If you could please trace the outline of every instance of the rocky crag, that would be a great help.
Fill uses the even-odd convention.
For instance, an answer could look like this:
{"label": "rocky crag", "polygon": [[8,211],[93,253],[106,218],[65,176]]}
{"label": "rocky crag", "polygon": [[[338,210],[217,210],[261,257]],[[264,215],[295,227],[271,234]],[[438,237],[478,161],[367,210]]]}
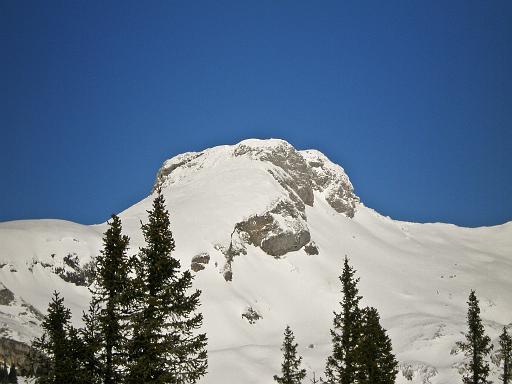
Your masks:
{"label": "rocky crag", "polygon": [[[247,140],[232,147],[227,155],[233,158],[244,158],[263,163],[266,170],[282,189],[283,194],[261,211],[250,215],[243,220],[236,223],[232,231],[230,244],[222,248],[226,258],[225,273],[226,280],[232,280],[232,262],[236,256],[247,253],[246,246],[250,244],[259,248],[269,255],[277,257],[303,249],[310,255],[319,254],[308,227],[306,207],[314,205],[315,193],[322,198],[337,212],[350,218],[354,217],[359,198],[355,195],[353,187],[343,168],[333,163],[320,152],[313,150],[298,151],[284,140],[261,141],[257,140]],[[164,188],[183,179],[184,175],[197,171],[206,166],[208,155],[207,151],[187,153],[175,157],[165,162],[158,172],[153,190]]]}

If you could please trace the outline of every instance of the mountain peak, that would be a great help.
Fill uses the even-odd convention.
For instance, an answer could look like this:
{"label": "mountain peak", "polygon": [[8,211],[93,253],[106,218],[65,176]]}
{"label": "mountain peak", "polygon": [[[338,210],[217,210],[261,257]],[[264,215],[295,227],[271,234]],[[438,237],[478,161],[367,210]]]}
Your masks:
{"label": "mountain peak", "polygon": [[247,146],[257,148],[273,148],[281,146],[294,147],[290,143],[285,140],[277,138],[261,139],[253,138],[245,139],[234,146]]}
{"label": "mountain peak", "polygon": [[315,253],[315,246],[309,229],[307,207],[313,207],[316,200],[323,200],[330,206],[334,214],[341,214],[350,218],[354,217],[359,199],[355,194],[351,183],[343,168],[333,163],[319,151],[311,150],[299,151],[286,141],[278,139],[261,140],[257,139],[248,139],[234,145],[216,147],[197,152],[190,152],[178,155],[166,161],[158,172],[153,190],[159,189],[171,199],[184,188],[207,191],[207,195],[199,196],[196,202],[208,198],[213,193],[221,199],[236,195],[236,203],[232,203],[232,199],[226,202],[227,206],[238,205],[239,210],[233,208],[224,212],[222,217],[235,226],[223,231],[231,233],[229,243],[225,244],[223,251],[227,259],[225,278],[231,280],[231,263],[235,256],[246,253],[247,245],[256,246],[268,254],[277,257],[301,249]]}
{"label": "mountain peak", "polygon": [[[238,168],[243,167],[248,171],[247,177],[249,181],[251,172],[262,167],[289,193],[290,197],[295,203],[313,206],[314,200],[314,191],[322,195],[333,209],[350,217],[354,216],[356,205],[359,200],[347,175],[342,167],[333,163],[322,153],[316,150],[298,150],[285,140],[279,139],[246,139],[234,145],[217,146],[198,152],[189,152],[177,155],[170,159],[165,161],[157,173],[153,191],[187,179],[194,179],[194,174],[206,168],[217,167],[219,172],[223,172],[222,165],[228,162],[238,162]],[[247,159],[253,162],[242,161]]]}

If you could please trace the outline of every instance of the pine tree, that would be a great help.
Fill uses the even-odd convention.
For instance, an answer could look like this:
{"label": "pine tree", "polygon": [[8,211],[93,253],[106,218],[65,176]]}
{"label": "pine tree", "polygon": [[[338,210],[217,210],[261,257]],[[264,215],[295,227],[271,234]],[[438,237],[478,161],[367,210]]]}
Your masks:
{"label": "pine tree", "polygon": [[[28,370],[27,377],[39,377],[41,376],[46,377],[51,367],[51,361],[47,356],[43,354],[41,349],[37,348],[37,344],[41,341],[36,339],[29,350],[27,358]],[[43,339],[47,339],[47,335],[43,334]]]}
{"label": "pine tree", "polygon": [[0,383],[7,383],[8,377],[8,372],[7,367],[5,361],[4,361],[2,365],[0,367]]}
{"label": "pine tree", "polygon": [[82,319],[84,323],[84,327],[80,329],[80,338],[83,344],[82,349],[81,363],[82,371],[82,380],[89,384],[98,384],[103,382],[102,377],[102,371],[103,372],[99,354],[103,345],[103,335],[101,331],[99,319],[100,313],[99,303],[93,298],[90,304],[88,312],[84,312]]}
{"label": "pine tree", "polygon": [[465,334],[466,341],[457,343],[458,347],[464,352],[468,360],[465,364],[465,370],[463,376],[463,380],[464,384],[490,384],[491,382],[487,380],[489,373],[489,364],[485,359],[489,354],[493,347],[490,338],[485,333],[480,317],[480,310],[478,301],[474,289],[470,293],[468,301],[468,311],[467,315],[468,333]]}
{"label": "pine tree", "polygon": [[509,335],[505,326],[499,339],[500,350],[499,348],[498,353],[499,358],[503,363],[503,372],[501,375],[501,377],[503,384],[512,384],[512,338],[510,334]]}
{"label": "pine tree", "polygon": [[18,382],[16,368],[15,364],[13,363],[10,368],[7,380],[7,382],[13,384],[17,384]]}
{"label": "pine tree", "polygon": [[71,382],[76,372],[73,372],[70,355],[70,344],[68,338],[69,322],[71,317],[70,310],[64,306],[63,300],[57,291],[54,295],[49,305],[47,314],[42,321],[43,335],[34,341],[33,346],[40,351],[39,356],[43,357],[42,364],[49,362],[49,366],[46,366],[46,373],[37,378],[36,382],[40,384],[66,384]]}
{"label": "pine tree", "polygon": [[154,200],[152,210],[148,211],[148,223],[142,225],[142,231],[147,245],[140,250],[138,261],[135,265],[136,276],[133,287],[134,296],[132,301],[130,318],[131,334],[127,344],[129,356],[126,382],[130,384],[151,383],[171,383],[179,384],[194,383],[207,372],[206,334],[195,334],[202,323],[202,315],[195,312],[199,304],[200,290],[188,295],[193,279],[190,271],[180,272],[180,262],[171,254],[175,247],[170,225],[169,214],[165,207],[164,199],[159,190]]}
{"label": "pine tree", "polygon": [[282,376],[280,377],[274,374],[274,380],[280,384],[300,384],[306,375],[306,369],[300,369],[302,358],[303,357],[297,356],[297,348],[298,344],[294,343],[294,335],[289,326],[287,326],[284,333],[284,341],[281,350],[283,353],[283,361],[281,370]]}
{"label": "pine tree", "polygon": [[66,367],[68,376],[67,381],[68,384],[89,384],[87,380],[88,374],[83,364],[85,353],[85,345],[80,336],[80,330],[68,324],[66,328],[67,337],[66,338]]}
{"label": "pine tree", "polygon": [[325,371],[326,383],[333,384],[351,384],[355,383],[358,370],[359,353],[358,346],[360,336],[361,312],[359,308],[359,302],[361,298],[358,294],[357,284],[360,278],[354,278],[355,270],[349,265],[347,256],[345,257],[344,266],[341,277],[343,299],[340,303],[342,312],[334,313],[333,328],[331,332],[333,348],[331,356],[328,357]]}
{"label": "pine tree", "polygon": [[374,308],[367,308],[362,311],[362,332],[359,347],[360,353],[359,357],[360,369],[358,376],[358,383],[365,384],[394,384],[398,372],[397,367],[398,364],[392,352],[392,348],[391,341],[380,324],[378,311]]}
{"label": "pine tree", "polygon": [[126,304],[130,281],[128,277],[130,266],[128,258],[126,254],[129,242],[128,236],[122,234],[122,228],[121,221],[118,216],[112,215],[109,227],[104,234],[103,243],[103,249],[96,261],[96,278],[93,290],[93,301],[103,308],[97,317],[101,330],[103,345],[99,347],[101,351],[103,366],[103,379],[105,384],[112,384],[119,383],[121,379],[120,374],[121,367],[125,364],[126,357],[124,353],[126,332],[126,325],[124,319],[124,308]]}

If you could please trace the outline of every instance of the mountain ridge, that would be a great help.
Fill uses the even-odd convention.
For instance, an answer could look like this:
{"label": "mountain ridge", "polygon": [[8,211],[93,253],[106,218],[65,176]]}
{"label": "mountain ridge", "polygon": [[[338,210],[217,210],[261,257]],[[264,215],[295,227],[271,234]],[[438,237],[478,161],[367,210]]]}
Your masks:
{"label": "mountain ridge", "polygon": [[[176,243],[175,255],[181,260],[183,268],[196,268],[196,284],[203,292],[201,300],[205,319],[204,329],[210,340],[210,373],[200,382],[213,384],[229,382],[263,383],[279,370],[281,332],[287,323],[293,327],[309,372],[321,373],[330,347],[329,328],[340,297],[338,277],[343,257],[347,254],[361,279],[360,288],[365,303],[377,307],[390,334],[402,368],[398,382],[429,383],[446,383],[458,380],[457,368],[461,360],[461,354],[450,354],[460,332],[465,329],[465,305],[469,289],[476,288],[481,299],[483,320],[495,341],[500,327],[512,322],[512,282],[512,222],[490,227],[467,228],[443,223],[414,223],[392,220],[367,207],[360,202],[344,169],[316,150],[299,151],[283,140],[266,141],[250,139],[237,144],[182,154],[165,161],[157,174],[154,188],[161,188],[171,214],[171,225]],[[61,291],[73,313],[75,323],[80,324],[81,311],[87,307],[89,295],[86,285],[87,266],[99,252],[106,223],[89,226],[59,220],[0,222],[0,281],[14,296],[13,305],[0,305],[0,326],[6,337],[27,343],[40,331],[36,313],[44,313],[51,293],[55,289]],[[152,194],[120,213],[124,232],[131,237],[129,254],[135,254],[144,241],[139,228],[153,199]],[[252,323],[245,317],[252,310],[261,317]],[[21,303],[32,305],[36,312],[28,311]]]}

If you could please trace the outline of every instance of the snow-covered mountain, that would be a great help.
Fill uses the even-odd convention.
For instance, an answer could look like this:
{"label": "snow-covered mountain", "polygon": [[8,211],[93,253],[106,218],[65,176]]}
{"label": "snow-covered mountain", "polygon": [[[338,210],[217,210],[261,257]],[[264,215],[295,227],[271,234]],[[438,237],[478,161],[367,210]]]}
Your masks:
{"label": "snow-covered mountain", "polygon": [[[175,256],[196,274],[195,286],[202,290],[201,310],[204,314],[204,327],[209,339],[209,374],[200,382],[211,384],[230,383],[259,384],[270,382],[280,366],[282,334],[287,323],[293,328],[309,374],[322,375],[325,359],[331,348],[329,330],[341,296],[338,278],[344,256],[348,255],[360,278],[359,291],[364,297],[363,304],[377,307],[388,330],[401,367],[398,383],[460,383],[458,369],[463,357],[453,348],[465,330],[466,302],[470,289],[477,289],[486,330],[495,343],[501,327],[512,322],[512,222],[494,227],[463,228],[448,224],[420,224],[395,221],[376,212],[360,203],[344,170],[316,150],[298,151],[285,141],[273,140],[245,140],[238,144],[182,154],[166,161],[158,172],[154,188],[161,188],[170,211],[176,247]],[[87,226],[59,220],[31,220],[0,223],[0,354],[8,350],[7,339],[28,343],[41,332],[39,323],[54,289],[62,292],[79,325],[81,312],[88,305],[89,295],[86,285],[89,278],[91,261],[101,248],[106,224]],[[143,243],[140,227],[153,200],[152,194],[120,214],[124,231],[131,238],[130,251],[135,253]]]}

